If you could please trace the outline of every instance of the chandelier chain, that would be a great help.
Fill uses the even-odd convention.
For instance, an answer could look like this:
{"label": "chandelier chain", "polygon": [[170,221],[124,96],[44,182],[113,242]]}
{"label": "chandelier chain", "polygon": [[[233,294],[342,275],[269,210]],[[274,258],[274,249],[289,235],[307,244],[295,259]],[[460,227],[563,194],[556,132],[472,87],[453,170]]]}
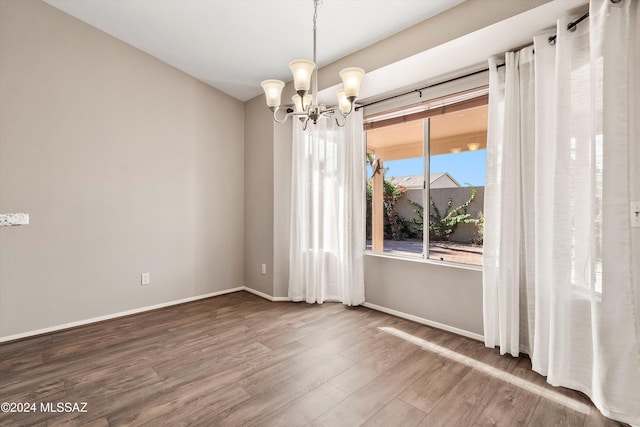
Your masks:
{"label": "chandelier chain", "polygon": [[314,0],[314,6],[313,25],[313,30],[315,31],[317,28],[317,16],[318,0]]}
{"label": "chandelier chain", "polygon": [[312,77],[312,104],[313,106],[317,105],[318,69],[318,65],[316,56],[317,52],[317,14],[318,4],[319,0],[314,0],[313,30],[313,61],[316,67],[316,71]]}

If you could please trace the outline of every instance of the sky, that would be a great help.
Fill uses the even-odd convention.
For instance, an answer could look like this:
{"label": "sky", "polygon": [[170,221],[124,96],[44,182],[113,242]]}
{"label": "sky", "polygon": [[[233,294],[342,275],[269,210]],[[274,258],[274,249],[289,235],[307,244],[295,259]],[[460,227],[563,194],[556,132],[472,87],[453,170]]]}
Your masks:
{"label": "sky", "polygon": [[[450,175],[463,186],[485,186],[486,162],[486,149],[474,151],[465,151],[460,153],[450,154],[444,154],[431,156],[430,162],[431,174],[447,172]],[[423,174],[424,170],[422,157],[402,160],[390,161],[385,162],[384,166],[387,171],[385,176],[388,178],[394,177]],[[368,177],[372,174],[368,167]]]}

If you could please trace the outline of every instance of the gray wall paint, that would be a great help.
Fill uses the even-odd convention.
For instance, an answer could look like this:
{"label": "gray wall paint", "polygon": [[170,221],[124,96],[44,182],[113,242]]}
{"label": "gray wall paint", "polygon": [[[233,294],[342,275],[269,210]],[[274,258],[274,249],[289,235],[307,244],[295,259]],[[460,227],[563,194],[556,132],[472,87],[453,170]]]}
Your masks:
{"label": "gray wall paint", "polygon": [[274,151],[273,155],[274,161],[274,238],[274,297],[288,297],[290,235],[291,184],[292,150],[292,124],[289,120],[286,124],[276,125],[274,131]]}
{"label": "gray wall paint", "polygon": [[366,295],[366,302],[480,335],[483,335],[482,306],[482,272],[474,270],[434,264],[426,262],[403,260],[371,255],[364,256]]}
{"label": "gray wall paint", "polygon": [[[243,193],[244,189],[243,124],[243,104],[177,70],[49,6],[35,0],[1,0],[0,9],[0,212],[29,212],[31,225],[0,229],[0,337],[7,336],[242,286],[243,282]],[[140,273],[151,272],[151,286],[140,286]]]}
{"label": "gray wall paint", "polygon": [[[291,145],[292,125],[290,120],[284,124],[277,124],[273,122],[271,113],[265,105],[263,98],[255,98],[245,104],[246,116],[256,119],[245,122],[245,166],[247,173],[245,184],[245,283],[248,287],[271,296],[286,297],[288,293],[289,257],[290,198],[291,176]],[[267,264],[267,275],[261,274],[261,264]]]}
{"label": "gray wall paint", "polygon": [[[245,247],[244,272],[246,286],[271,296],[273,295],[274,224],[274,163],[273,158],[274,136],[274,123],[270,112],[261,98],[255,98],[245,104],[245,149],[244,156],[245,168],[244,209]],[[267,274],[263,275],[261,271],[261,264],[267,264]]]}

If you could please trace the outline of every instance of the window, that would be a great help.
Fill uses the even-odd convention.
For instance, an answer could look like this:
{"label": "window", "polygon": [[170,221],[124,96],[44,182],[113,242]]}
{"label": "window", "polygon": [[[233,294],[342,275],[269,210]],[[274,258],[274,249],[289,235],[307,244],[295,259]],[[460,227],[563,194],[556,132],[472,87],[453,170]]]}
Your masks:
{"label": "window", "polygon": [[483,208],[486,161],[486,140],[488,105],[487,89],[485,87],[395,111],[364,118],[367,143],[367,217],[366,226],[367,250],[400,256],[426,258],[438,261],[477,265],[482,265]]}

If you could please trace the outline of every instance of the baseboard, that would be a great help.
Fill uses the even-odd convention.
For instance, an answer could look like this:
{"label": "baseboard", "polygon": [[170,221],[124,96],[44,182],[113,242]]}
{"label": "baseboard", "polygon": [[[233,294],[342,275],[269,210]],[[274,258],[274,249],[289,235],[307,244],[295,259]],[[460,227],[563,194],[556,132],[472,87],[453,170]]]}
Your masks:
{"label": "baseboard", "polygon": [[274,297],[267,294],[245,286],[241,289],[268,300],[273,302],[277,302],[290,301],[288,297]]}
{"label": "baseboard", "polygon": [[[484,341],[484,336],[468,331],[443,324],[391,309],[367,302],[363,302],[363,306],[374,310],[379,311],[398,317],[402,318],[450,332],[480,341]],[[290,301],[288,297],[274,297],[267,294],[245,286],[241,289],[273,302],[280,301]]]}
{"label": "baseboard", "polygon": [[239,291],[248,290],[243,286],[225,290],[172,301],[125,311],[97,317],[50,327],[28,332],[2,337],[0,337],[0,343],[17,340],[58,331],[86,325],[98,322],[148,311],[198,300],[208,298]]}
{"label": "baseboard", "polygon": [[[139,308],[111,314],[36,330],[28,332],[2,337],[0,337],[0,343],[7,342],[63,330],[130,315],[207,298],[240,291],[246,291],[260,297],[273,302],[280,302],[289,301],[289,297],[274,297],[246,286],[238,287],[182,299]],[[419,317],[370,303],[366,302],[362,306],[395,316],[464,336],[484,342],[484,337],[481,335]]]}
{"label": "baseboard", "polygon": [[[374,310],[379,311],[398,317],[402,318],[450,332],[480,341],[484,341],[484,336],[468,331],[422,318],[374,304],[366,302],[364,301],[363,306]],[[274,297],[267,294],[245,286],[242,289],[246,291],[270,301],[290,301],[288,297]]]}
{"label": "baseboard", "polygon": [[416,316],[366,302],[362,305],[368,308],[386,313],[398,317],[436,328],[474,339],[481,341],[484,341],[484,336],[475,333],[436,322]]}

